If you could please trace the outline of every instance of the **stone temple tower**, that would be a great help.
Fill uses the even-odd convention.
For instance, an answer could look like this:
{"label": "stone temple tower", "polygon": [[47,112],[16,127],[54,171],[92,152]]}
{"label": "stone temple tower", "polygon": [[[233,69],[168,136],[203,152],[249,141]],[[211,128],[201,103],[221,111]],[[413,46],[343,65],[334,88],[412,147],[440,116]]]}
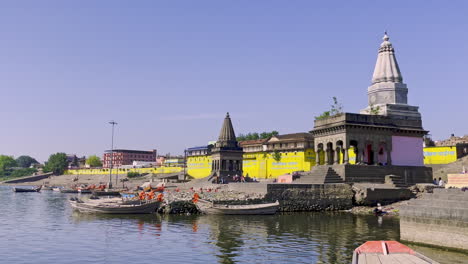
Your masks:
{"label": "stone temple tower", "polygon": [[226,179],[235,175],[242,175],[242,169],[243,151],[237,142],[235,134],[229,114],[227,113],[222,126],[218,140],[215,145],[212,149],[212,176],[218,176]]}
{"label": "stone temple tower", "polygon": [[401,73],[395,56],[395,52],[387,34],[385,33],[382,44],[380,46],[372,80],[372,85],[368,89],[368,107],[360,111],[361,114],[375,114],[389,116],[400,119],[413,119],[421,120],[421,115],[418,111],[418,107],[409,105],[407,97],[408,93],[407,85],[403,82],[403,78]]}

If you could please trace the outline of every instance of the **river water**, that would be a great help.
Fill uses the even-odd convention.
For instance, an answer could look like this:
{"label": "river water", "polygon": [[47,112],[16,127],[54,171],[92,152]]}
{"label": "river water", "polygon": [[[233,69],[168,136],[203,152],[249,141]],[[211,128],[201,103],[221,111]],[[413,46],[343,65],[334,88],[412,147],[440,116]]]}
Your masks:
{"label": "river water", "polygon": [[[0,186],[0,263],[188,263],[351,263],[352,250],[367,240],[399,240],[399,219],[390,217],[358,216],[347,213],[302,213],[280,214],[272,216],[259,216],[155,215],[113,216],[81,214],[72,210],[67,201],[73,195],[47,191],[39,193],[13,193],[10,187]],[[468,255],[430,248],[412,246],[422,253],[442,263],[468,263]]]}

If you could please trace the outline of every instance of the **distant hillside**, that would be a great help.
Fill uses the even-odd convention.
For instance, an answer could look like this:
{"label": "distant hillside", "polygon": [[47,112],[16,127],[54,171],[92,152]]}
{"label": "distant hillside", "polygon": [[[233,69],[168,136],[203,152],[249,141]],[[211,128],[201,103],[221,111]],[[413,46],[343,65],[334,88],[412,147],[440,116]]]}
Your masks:
{"label": "distant hillside", "polygon": [[452,163],[441,165],[430,165],[432,166],[429,166],[433,168],[433,172],[434,178],[438,178],[440,177],[446,181],[447,179],[447,174],[461,173],[463,169],[463,165],[468,171],[468,156],[466,156]]}

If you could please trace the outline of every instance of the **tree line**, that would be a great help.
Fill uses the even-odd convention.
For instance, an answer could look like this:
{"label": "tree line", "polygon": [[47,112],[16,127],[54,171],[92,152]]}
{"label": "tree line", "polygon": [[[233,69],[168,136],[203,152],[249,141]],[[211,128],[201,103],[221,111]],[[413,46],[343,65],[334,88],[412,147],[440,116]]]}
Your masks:
{"label": "tree line", "polygon": [[31,165],[38,164],[37,160],[29,156],[24,155],[17,158],[16,159],[12,156],[0,155],[0,178],[13,178],[26,176],[31,175],[38,171],[34,168],[31,168]]}
{"label": "tree line", "polygon": [[267,132],[260,132],[262,133],[254,132],[252,134],[252,132],[245,134],[240,133],[237,137],[237,141],[254,140],[262,139],[266,139],[273,136],[277,136],[279,133],[280,132],[273,130],[275,131]]}
{"label": "tree line", "polygon": [[[14,178],[32,175],[38,171],[33,165],[39,165],[38,161],[32,157],[25,155],[20,156],[16,159],[12,156],[4,155],[0,155],[0,179],[4,180]],[[50,155],[48,161],[46,161],[43,167],[43,173],[52,172],[57,175],[63,174],[68,167],[69,163],[67,156],[65,153],[60,152]],[[87,158],[86,163],[91,167],[102,167],[102,161],[97,155],[91,155]]]}

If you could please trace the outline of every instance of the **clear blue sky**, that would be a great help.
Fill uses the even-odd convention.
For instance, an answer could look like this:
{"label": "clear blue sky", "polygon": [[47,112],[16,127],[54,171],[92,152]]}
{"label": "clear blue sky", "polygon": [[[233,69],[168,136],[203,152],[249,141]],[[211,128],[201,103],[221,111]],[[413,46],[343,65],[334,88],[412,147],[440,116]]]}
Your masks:
{"label": "clear blue sky", "polygon": [[330,107],[332,96],[337,96],[347,112],[357,112],[367,105],[367,93],[383,32],[388,29],[404,79],[409,89],[409,104],[420,106],[424,127],[437,139],[447,138],[452,132],[458,135],[468,134],[467,108],[468,88],[468,1],[250,1],[202,1],[32,1],[1,1],[0,6],[0,74],[1,104],[0,154],[17,155],[28,154],[43,162],[51,153],[63,152],[81,155],[99,154],[110,147],[111,126],[106,122],[112,119],[117,121],[114,147],[136,149],[158,149],[160,153],[182,154],[184,148],[204,144],[217,138],[225,113],[230,111],[236,133],[277,130],[281,133],[305,132],[312,129],[314,116]]}

